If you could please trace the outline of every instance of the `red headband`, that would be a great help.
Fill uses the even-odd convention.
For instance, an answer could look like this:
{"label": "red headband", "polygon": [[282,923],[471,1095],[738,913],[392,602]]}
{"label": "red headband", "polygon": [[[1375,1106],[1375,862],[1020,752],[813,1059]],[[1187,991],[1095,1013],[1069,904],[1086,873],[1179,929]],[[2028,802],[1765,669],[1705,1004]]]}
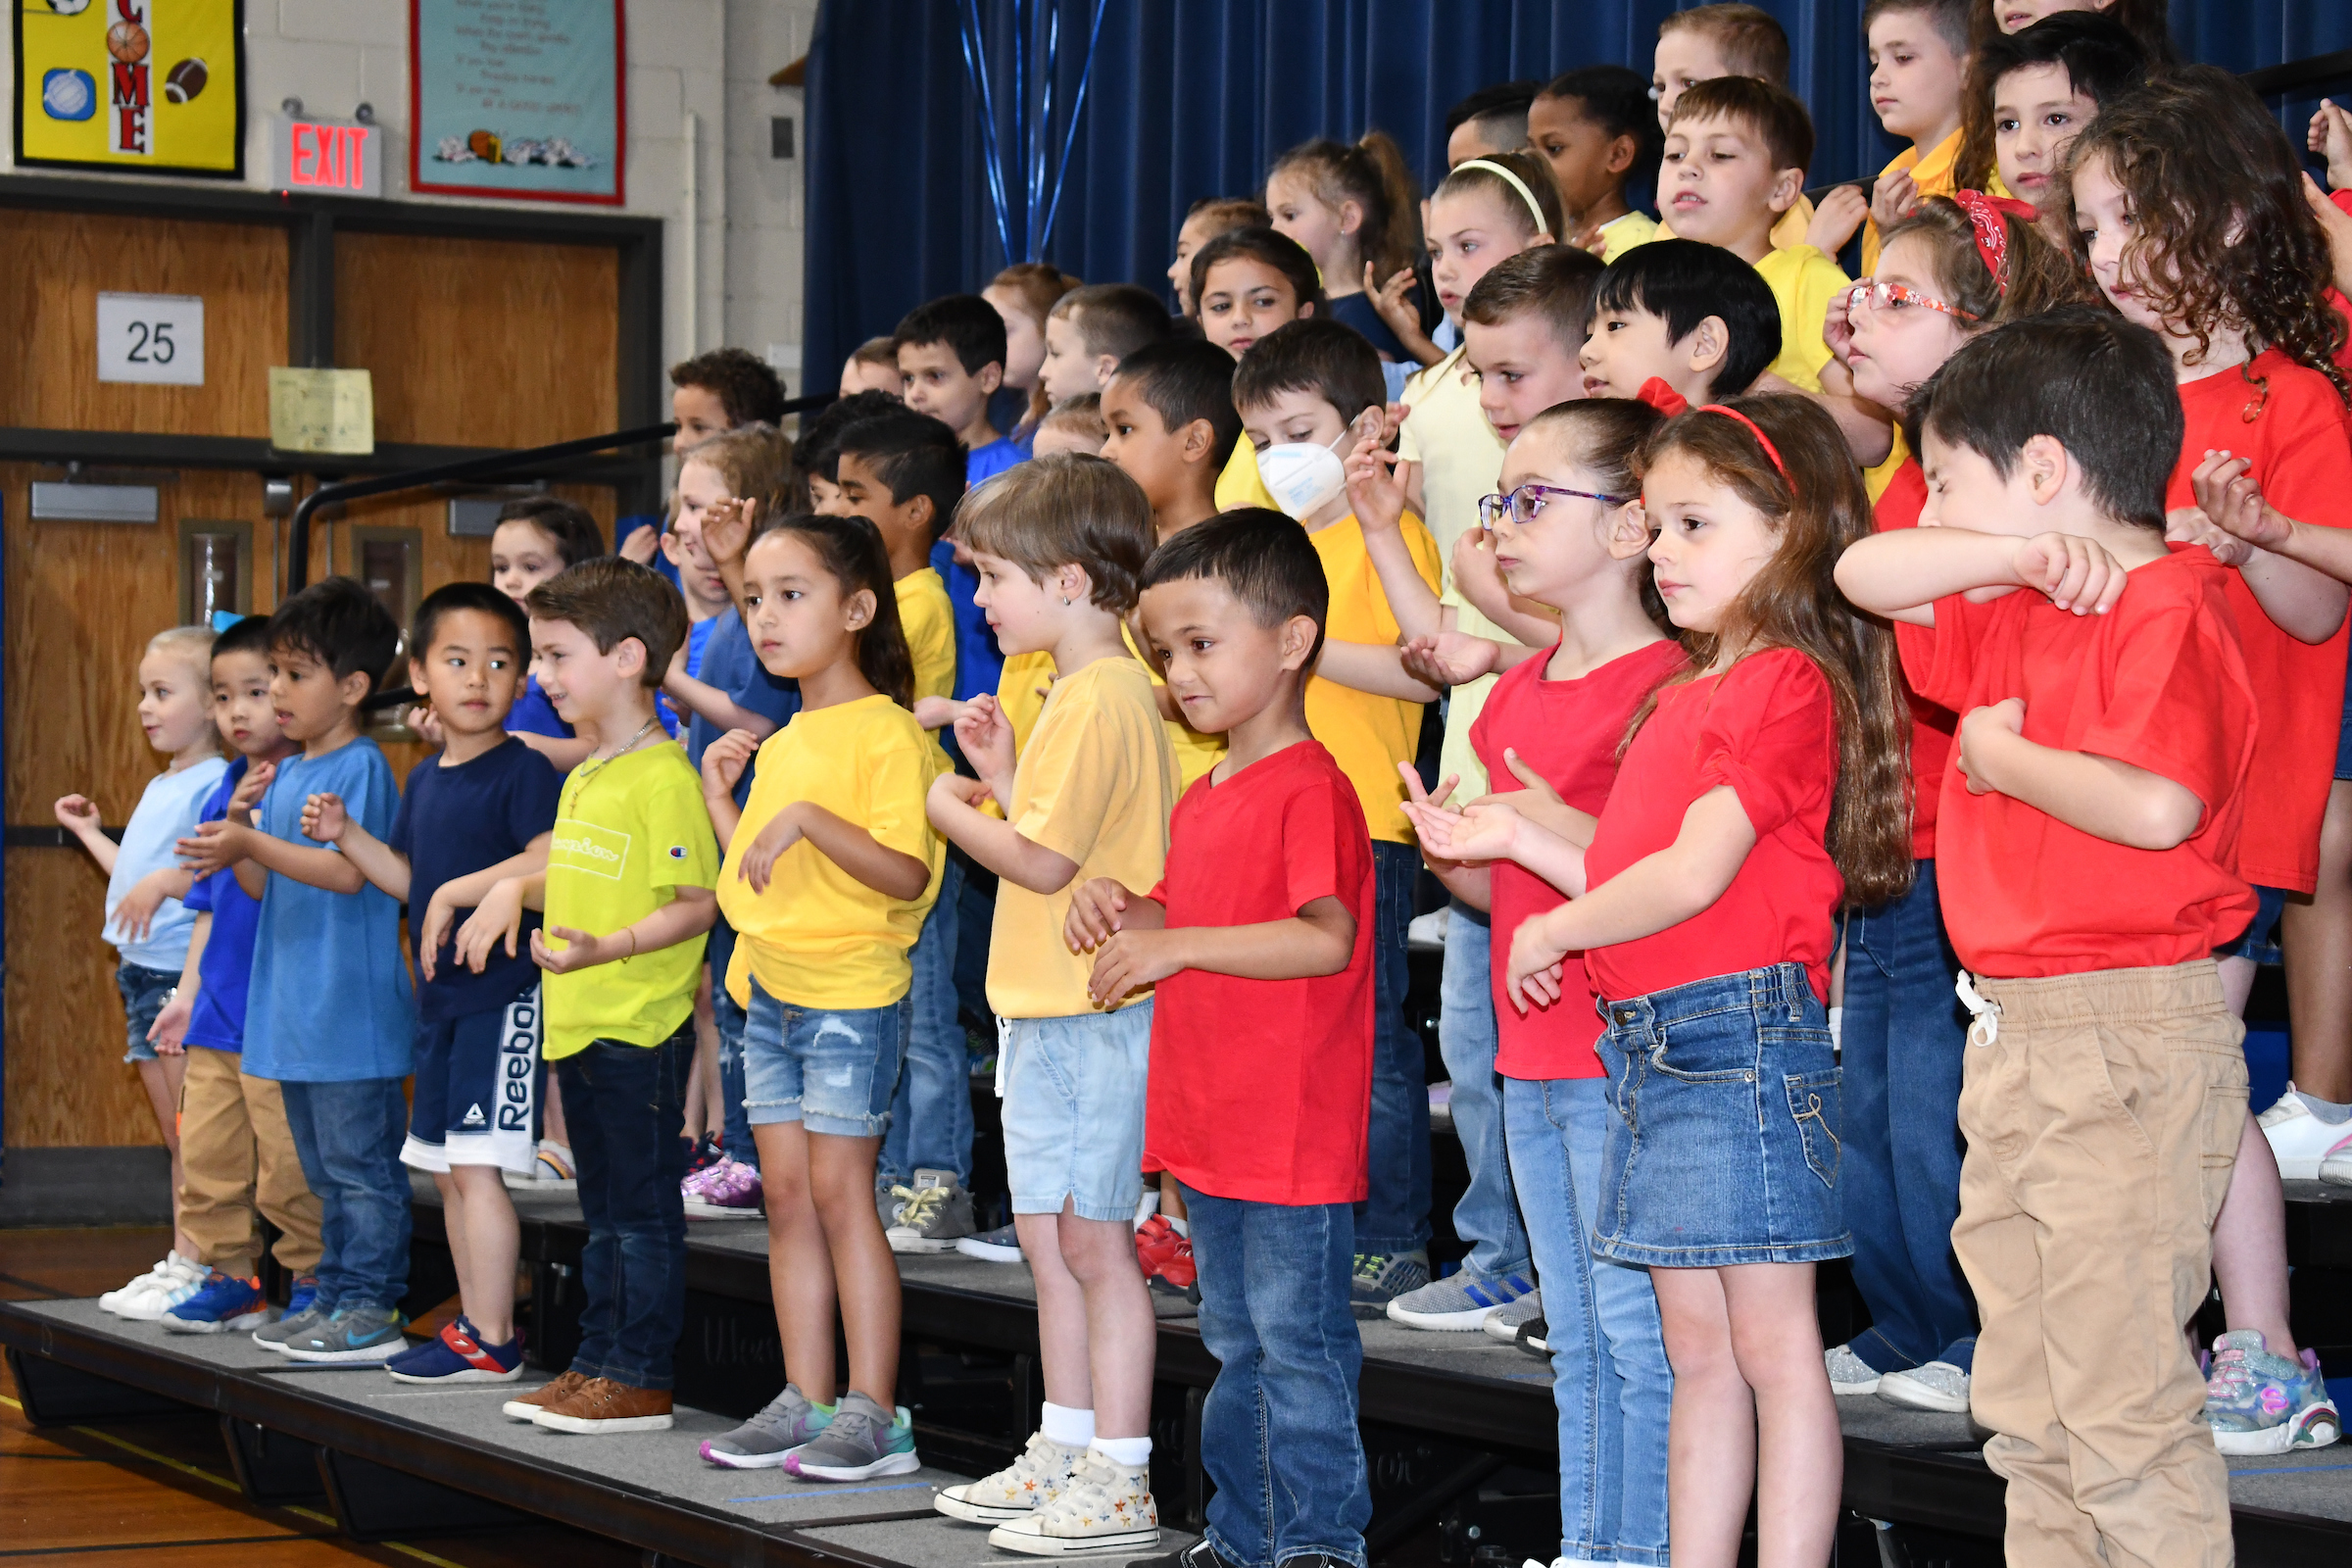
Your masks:
{"label": "red headband", "polygon": [[2030,223],[2037,220],[2036,210],[2029,204],[2013,199],[1995,199],[1973,189],[1960,189],[1951,193],[1951,198],[1970,218],[1977,249],[1999,293],[2005,296],[2008,284],[2006,262],[2008,239],[2006,225],[2000,220],[2003,214],[2018,217]]}
{"label": "red headband", "polygon": [[1719,404],[1700,406],[1697,412],[1714,413],[1730,417],[1748,429],[1790,490],[1793,498],[1796,492],[1793,479],[1776,446],[1755,421],[1743,413]]}

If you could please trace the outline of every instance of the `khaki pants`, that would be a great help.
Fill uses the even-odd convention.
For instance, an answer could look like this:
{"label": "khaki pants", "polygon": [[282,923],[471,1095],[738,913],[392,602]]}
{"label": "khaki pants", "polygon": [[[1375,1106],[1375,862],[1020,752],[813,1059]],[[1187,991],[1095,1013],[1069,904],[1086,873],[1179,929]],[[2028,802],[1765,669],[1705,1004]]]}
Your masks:
{"label": "khaki pants", "polygon": [[1997,1434],[1984,1447],[1987,1463],[2007,1480],[2007,1562],[2221,1568],[2233,1561],[2228,1475],[2202,1417],[2205,1389],[2181,1330],[2208,1291],[2212,1225],[2226,1195],[2248,1102],[2241,1025],[2228,1010],[2213,960],[2020,981],[1976,980],[1988,1004],[1970,1031],[1959,1118],[1968,1142],[1953,1244],[1983,1316],[1972,1380],[1974,1416]]}
{"label": "khaki pants", "polygon": [[278,1262],[296,1276],[315,1273],[321,1255],[321,1205],[308,1188],[290,1133],[278,1083],[243,1074],[238,1053],[192,1047],[187,1050],[180,1117],[182,1178],[178,1226],[198,1250],[198,1261],[239,1279],[257,1274],[260,1246],[256,1208],[282,1232],[274,1250]]}

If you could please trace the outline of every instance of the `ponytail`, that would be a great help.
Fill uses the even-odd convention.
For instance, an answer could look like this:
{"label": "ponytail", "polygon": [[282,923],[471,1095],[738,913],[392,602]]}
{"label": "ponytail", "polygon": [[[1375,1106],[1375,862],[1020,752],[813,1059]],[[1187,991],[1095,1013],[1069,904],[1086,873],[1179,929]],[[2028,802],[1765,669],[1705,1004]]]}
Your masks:
{"label": "ponytail", "polygon": [[[1419,191],[1396,142],[1385,132],[1372,129],[1351,147],[1324,137],[1305,142],[1283,154],[1270,172],[1268,180],[1292,172],[1308,181],[1316,198],[1334,210],[1354,201],[1363,217],[1353,239],[1361,262],[1372,262],[1380,278],[1413,267],[1421,248],[1418,214]],[[1327,289],[1335,281],[1324,278]]]}

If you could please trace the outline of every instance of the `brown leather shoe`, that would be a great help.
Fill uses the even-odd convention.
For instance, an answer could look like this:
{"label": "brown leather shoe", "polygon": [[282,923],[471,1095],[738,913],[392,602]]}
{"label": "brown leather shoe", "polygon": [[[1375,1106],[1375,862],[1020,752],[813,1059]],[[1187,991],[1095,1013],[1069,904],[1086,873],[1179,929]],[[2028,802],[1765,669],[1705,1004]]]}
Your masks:
{"label": "brown leather shoe", "polygon": [[532,1421],[542,1408],[564,1399],[591,1380],[579,1372],[567,1370],[544,1386],[506,1401],[502,1407],[504,1414],[517,1420]]}
{"label": "brown leather shoe", "polygon": [[606,1378],[589,1379],[563,1399],[546,1403],[531,1417],[536,1425],[555,1430],[585,1434],[607,1434],[667,1430],[672,1426],[672,1396],[670,1391],[634,1388]]}

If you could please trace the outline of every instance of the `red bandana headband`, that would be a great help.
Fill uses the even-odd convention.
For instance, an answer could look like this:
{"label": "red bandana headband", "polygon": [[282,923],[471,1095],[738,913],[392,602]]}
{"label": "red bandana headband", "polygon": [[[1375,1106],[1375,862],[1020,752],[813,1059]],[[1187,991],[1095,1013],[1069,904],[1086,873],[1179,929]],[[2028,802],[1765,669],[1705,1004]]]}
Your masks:
{"label": "red bandana headband", "polygon": [[1951,193],[1951,198],[1970,218],[1977,249],[1999,293],[2005,296],[2008,285],[2006,263],[2008,237],[2002,215],[2016,216],[2031,223],[2036,220],[2036,211],[2030,205],[2013,199],[1999,200],[1973,189],[1961,189]]}

